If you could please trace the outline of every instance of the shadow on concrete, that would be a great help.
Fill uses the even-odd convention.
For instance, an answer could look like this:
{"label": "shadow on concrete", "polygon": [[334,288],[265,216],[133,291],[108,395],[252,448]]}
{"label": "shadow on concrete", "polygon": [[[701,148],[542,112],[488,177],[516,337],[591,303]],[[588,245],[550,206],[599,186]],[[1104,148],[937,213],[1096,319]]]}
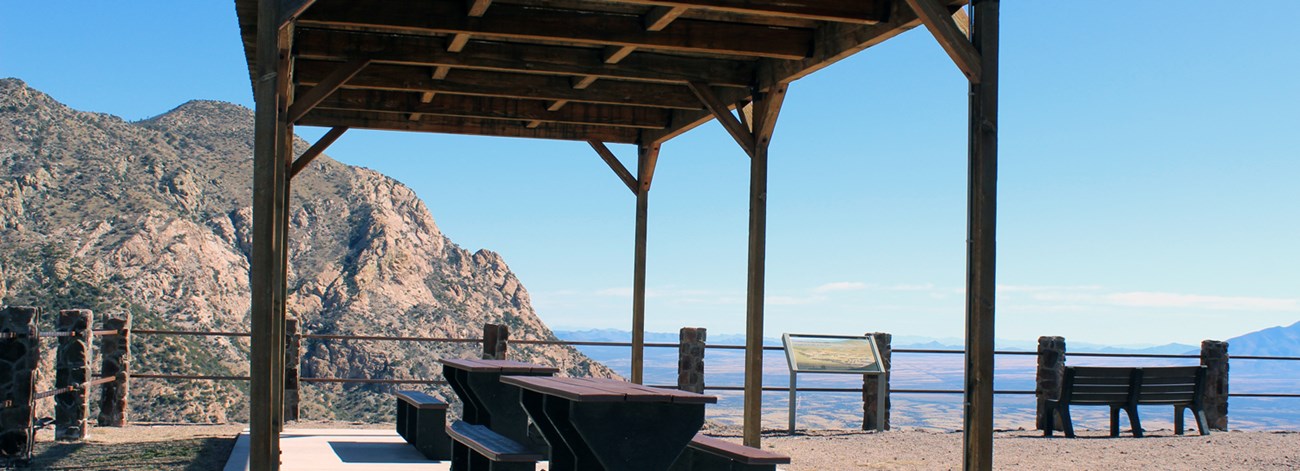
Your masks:
{"label": "shadow on concrete", "polygon": [[329,441],[328,443],[340,460],[346,463],[392,464],[407,463],[433,463],[415,449],[414,447],[404,443],[384,443],[353,441]]}

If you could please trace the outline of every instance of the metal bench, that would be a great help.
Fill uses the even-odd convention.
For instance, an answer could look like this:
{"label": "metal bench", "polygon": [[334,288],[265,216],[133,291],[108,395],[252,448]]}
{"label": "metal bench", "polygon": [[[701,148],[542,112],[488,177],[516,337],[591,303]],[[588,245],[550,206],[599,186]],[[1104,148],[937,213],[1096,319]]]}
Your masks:
{"label": "metal bench", "polygon": [[1137,409],[1138,405],[1171,405],[1175,407],[1175,434],[1184,434],[1184,412],[1190,410],[1193,414],[1201,435],[1209,434],[1201,399],[1204,391],[1206,367],[1202,366],[1182,367],[1067,367],[1060,398],[1046,401],[1048,409],[1043,435],[1052,436],[1058,414],[1066,437],[1075,437],[1070,411],[1072,405],[1111,407],[1110,436],[1119,437],[1119,410],[1127,412],[1134,437],[1143,437],[1143,432]]}
{"label": "metal bench", "polygon": [[456,421],[446,428],[447,434],[453,439],[451,463],[451,471],[534,471],[537,461],[544,459],[543,455],[532,450],[509,438],[495,432],[485,426],[472,424],[462,421]]}
{"label": "metal bench", "polygon": [[396,399],[396,429],[400,436],[408,443],[412,445],[428,459],[441,461],[451,459],[451,443],[445,431],[447,403],[423,392],[407,390],[395,392]]}
{"label": "metal bench", "polygon": [[769,451],[748,447],[728,441],[697,434],[670,469],[670,471],[774,471],[777,464],[790,464],[790,457]]}

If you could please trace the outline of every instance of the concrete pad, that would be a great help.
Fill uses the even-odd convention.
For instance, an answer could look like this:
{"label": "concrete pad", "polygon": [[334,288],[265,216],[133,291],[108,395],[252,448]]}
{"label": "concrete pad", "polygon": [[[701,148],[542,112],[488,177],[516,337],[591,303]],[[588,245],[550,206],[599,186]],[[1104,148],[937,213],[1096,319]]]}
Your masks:
{"label": "concrete pad", "polygon": [[[450,469],[450,461],[432,461],[427,459],[392,430],[330,429],[286,429],[281,435],[282,471],[303,470],[321,471],[338,470],[419,471],[445,471]],[[248,467],[248,430],[238,437],[224,471],[246,471]]]}

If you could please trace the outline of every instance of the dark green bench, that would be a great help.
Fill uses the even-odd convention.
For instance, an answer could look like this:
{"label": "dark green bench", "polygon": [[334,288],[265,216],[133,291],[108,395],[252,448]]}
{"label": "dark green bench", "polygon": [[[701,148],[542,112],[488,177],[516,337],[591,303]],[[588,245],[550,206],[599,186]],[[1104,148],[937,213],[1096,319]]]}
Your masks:
{"label": "dark green bench", "polygon": [[446,428],[446,432],[453,440],[452,448],[451,471],[533,471],[538,461],[544,459],[542,455],[509,438],[495,432],[485,426],[456,421]]}
{"label": "dark green bench", "polygon": [[1127,413],[1135,437],[1143,437],[1143,431],[1137,409],[1138,405],[1172,405],[1175,409],[1175,434],[1184,434],[1184,412],[1192,411],[1201,435],[1209,434],[1201,399],[1204,394],[1206,367],[1202,366],[1182,367],[1066,367],[1060,398],[1047,400],[1047,415],[1044,426],[1044,436],[1052,436],[1058,415],[1066,437],[1075,437],[1070,411],[1070,406],[1106,406],[1110,408],[1110,436],[1119,437],[1119,414],[1121,410]]}
{"label": "dark green bench", "polygon": [[697,434],[670,469],[670,471],[774,471],[777,464],[790,464],[790,457],[769,451],[748,447],[728,441]]}
{"label": "dark green bench", "polygon": [[407,390],[396,392],[396,429],[400,436],[408,443],[412,445],[428,459],[441,461],[451,459],[451,443],[445,432],[447,403],[423,392]]}

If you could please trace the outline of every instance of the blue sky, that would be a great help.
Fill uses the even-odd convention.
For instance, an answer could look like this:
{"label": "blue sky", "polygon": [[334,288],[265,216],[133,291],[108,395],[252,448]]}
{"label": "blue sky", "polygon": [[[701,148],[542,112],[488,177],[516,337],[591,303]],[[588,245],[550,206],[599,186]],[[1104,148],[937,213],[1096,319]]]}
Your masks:
{"label": "blue sky", "polygon": [[[1258,0],[1248,8],[1207,8],[1167,1],[1003,2],[1002,24],[997,337],[1027,341],[1045,334],[1096,343],[1151,344],[1219,339],[1300,320],[1300,91],[1300,50],[1294,48],[1290,2]],[[857,333],[871,331],[938,337],[962,336],[965,251],[966,88],[962,76],[926,31],[920,28],[792,84],[772,145],[769,202],[767,332]],[[423,196],[443,231],[462,247],[500,251],[530,291],[539,314],[554,328],[629,328],[634,198],[584,143],[350,131],[327,154],[398,178]],[[190,99],[217,99],[251,106],[252,95],[231,1],[15,2],[0,20],[0,76],[15,76],[77,109],[115,114],[134,120],[160,114]],[[748,160],[719,126],[711,123],[665,144],[650,199],[648,328],[661,332],[692,324],[725,334],[744,331]],[[614,147],[631,168],[635,149]],[[299,134],[312,140],[324,130],[299,127]]]}

